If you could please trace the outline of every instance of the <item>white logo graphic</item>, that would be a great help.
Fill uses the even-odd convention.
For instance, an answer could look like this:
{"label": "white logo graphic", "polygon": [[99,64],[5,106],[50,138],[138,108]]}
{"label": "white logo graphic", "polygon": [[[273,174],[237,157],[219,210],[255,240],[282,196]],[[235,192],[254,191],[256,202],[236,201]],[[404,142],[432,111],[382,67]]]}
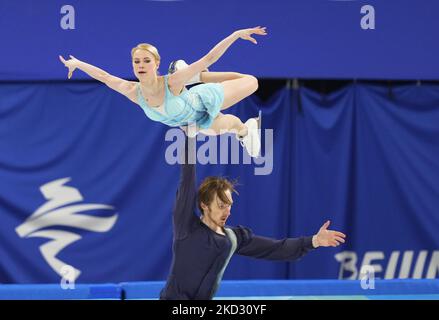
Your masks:
{"label": "white logo graphic", "polygon": [[[114,210],[114,207],[100,204],[78,204],[65,206],[74,203],[84,201],[81,193],[75,188],[63,185],[71,180],[70,178],[64,178],[47,183],[40,187],[41,192],[48,201],[40,207],[23,223],[15,229],[18,235],[22,238],[40,237],[53,240],[40,246],[40,250],[44,258],[53,270],[62,277],[65,275],[64,266],[69,264],[62,261],[57,258],[58,253],[66,247],[82,238],[80,235],[72,232],[61,230],[48,229],[49,227],[60,226],[64,226],[82,229],[89,231],[100,232],[107,232],[113,227],[119,215],[115,214],[109,217],[98,217],[79,213],[84,211],[97,210]],[[74,282],[79,277],[81,271],[73,267],[73,275],[68,278]]]}

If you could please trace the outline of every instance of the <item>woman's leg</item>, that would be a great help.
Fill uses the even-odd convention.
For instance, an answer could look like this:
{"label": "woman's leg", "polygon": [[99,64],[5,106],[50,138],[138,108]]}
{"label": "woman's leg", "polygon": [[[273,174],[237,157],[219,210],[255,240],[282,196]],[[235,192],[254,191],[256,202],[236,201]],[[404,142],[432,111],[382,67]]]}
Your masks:
{"label": "woman's leg", "polygon": [[258,81],[256,77],[249,75],[243,75],[243,77],[236,79],[232,80],[228,80],[221,83],[224,89],[224,101],[221,110],[227,109],[245,98],[249,96],[257,90],[258,86]]}
{"label": "woman's leg", "polygon": [[261,146],[257,121],[256,119],[250,119],[244,125],[240,119],[233,115],[220,113],[213,122],[212,126],[208,129],[203,129],[199,131],[205,135],[212,135],[214,136],[226,133],[232,133],[236,134],[238,139],[248,152],[250,156],[254,157],[258,157],[260,150]]}
{"label": "woman's leg", "polygon": [[205,83],[222,83],[224,90],[225,98],[221,110],[226,109],[240,101],[253,93],[257,90],[258,86],[258,81],[255,77],[250,75],[232,72],[210,72],[206,71],[201,73],[201,81]]}
{"label": "woman's leg", "polygon": [[[245,124],[237,117],[233,115],[220,113],[214,120],[211,127],[208,129],[199,130],[206,135],[218,135],[226,133],[235,133],[251,157],[258,157],[261,148],[260,137],[260,131],[258,127],[258,121],[253,118],[248,120]],[[228,80],[221,82],[224,89],[224,100],[220,110],[226,109],[250,95],[258,89],[258,81],[254,76],[244,75],[238,79]]]}
{"label": "woman's leg", "polygon": [[203,129],[199,131],[206,135],[218,135],[226,133],[235,133],[241,136],[247,136],[247,127],[243,124],[239,118],[233,115],[229,114],[225,114],[219,113],[217,117],[214,120],[211,127],[208,129]]}
{"label": "woman's leg", "polygon": [[218,72],[202,71],[200,77],[201,82],[206,83],[218,83],[223,82],[228,80],[232,80],[241,78],[245,76],[244,74],[233,72]]}

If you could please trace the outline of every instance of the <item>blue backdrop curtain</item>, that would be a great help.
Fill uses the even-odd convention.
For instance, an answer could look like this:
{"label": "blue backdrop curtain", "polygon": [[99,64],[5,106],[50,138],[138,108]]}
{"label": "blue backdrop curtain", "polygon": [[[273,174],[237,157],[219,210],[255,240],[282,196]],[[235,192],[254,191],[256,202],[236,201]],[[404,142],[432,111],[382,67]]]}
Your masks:
{"label": "blue backdrop curtain", "polygon": [[[390,95],[388,87],[356,83],[326,96],[303,87],[298,90],[282,89],[266,102],[250,97],[228,110],[243,119],[255,116],[260,108],[263,113],[263,128],[274,128],[272,148],[273,168],[269,175],[255,175],[256,163],[226,164],[197,165],[198,181],[208,175],[223,175],[238,179],[240,184],[229,224],[249,226],[257,234],[278,238],[314,234],[327,219],[332,221],[331,228],[344,231],[348,236],[346,244],[337,248],[318,249],[295,263],[263,261],[235,256],[225,273],[225,279],[354,278],[362,264],[374,264],[378,277],[437,277],[439,241],[439,164],[439,87],[432,85],[394,87]],[[59,282],[60,275],[55,269],[54,258],[81,271],[76,282],[112,282],[165,279],[169,270],[172,248],[171,213],[180,167],[166,163],[165,155],[172,142],[165,140],[167,127],[147,119],[142,110],[127,99],[96,83],[47,82],[43,83],[1,83],[0,92],[0,283],[36,283]],[[198,141],[198,148],[205,146],[204,141]],[[70,236],[71,242],[60,243]]]}

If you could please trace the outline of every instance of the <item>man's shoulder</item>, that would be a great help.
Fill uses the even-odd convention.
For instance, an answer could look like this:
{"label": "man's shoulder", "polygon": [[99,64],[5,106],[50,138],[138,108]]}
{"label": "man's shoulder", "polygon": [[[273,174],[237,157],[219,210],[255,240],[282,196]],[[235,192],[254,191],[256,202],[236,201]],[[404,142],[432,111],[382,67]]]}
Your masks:
{"label": "man's shoulder", "polygon": [[251,229],[245,226],[239,225],[235,226],[225,226],[224,228],[234,232],[236,236],[240,239],[246,240],[252,237],[253,233]]}

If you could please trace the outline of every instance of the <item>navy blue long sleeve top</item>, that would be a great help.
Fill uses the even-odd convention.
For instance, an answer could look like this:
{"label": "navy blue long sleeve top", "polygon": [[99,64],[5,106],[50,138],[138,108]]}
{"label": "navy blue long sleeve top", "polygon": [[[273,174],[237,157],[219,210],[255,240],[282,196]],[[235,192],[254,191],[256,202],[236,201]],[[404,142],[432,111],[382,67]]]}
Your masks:
{"label": "navy blue long sleeve top", "polygon": [[[195,164],[182,164],[181,177],[173,213],[173,230],[174,234],[173,245],[173,256],[170,273],[165,286],[161,291],[160,299],[184,300],[188,299],[207,300],[213,298],[224,269],[229,260],[228,258],[232,247],[231,239],[226,235],[222,235],[215,232],[202,222],[196,213],[196,183]],[[230,228],[236,236],[236,253],[240,255],[263,259],[289,261],[298,259],[308,252],[313,249],[312,237],[288,238],[278,240],[254,235],[249,228],[239,226]]]}

